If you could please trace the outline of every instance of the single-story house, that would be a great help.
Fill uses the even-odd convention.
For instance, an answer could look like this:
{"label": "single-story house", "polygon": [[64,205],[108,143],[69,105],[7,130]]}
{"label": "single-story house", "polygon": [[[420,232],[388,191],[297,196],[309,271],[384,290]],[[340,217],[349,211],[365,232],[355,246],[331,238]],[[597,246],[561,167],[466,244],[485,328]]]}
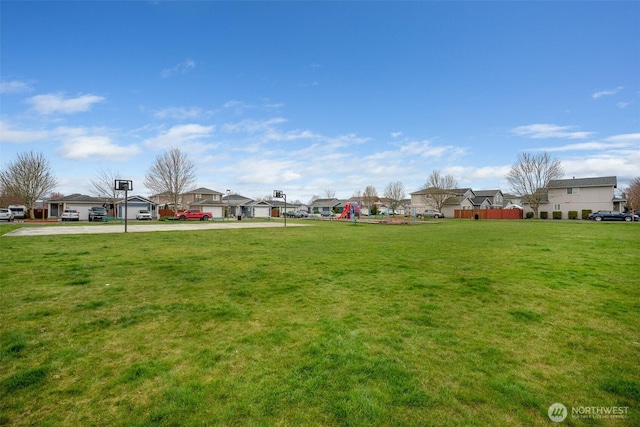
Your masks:
{"label": "single-story house", "polygon": [[102,207],[109,208],[108,203],[102,198],[85,195],[77,193],[55,199],[47,200],[48,212],[48,218],[53,219],[60,218],[64,210],[70,209],[74,209],[78,211],[80,220],[88,220],[89,210],[92,207]]}
{"label": "single-story house", "polygon": [[312,202],[311,207],[312,213],[316,214],[329,213],[334,213],[341,212],[346,202],[344,202],[336,198],[326,198],[322,199],[317,199]]}
{"label": "single-story house", "polygon": [[[151,212],[153,219],[158,217],[157,205],[149,199],[138,195],[129,196],[126,201],[126,218],[135,220],[139,210],[147,210]],[[125,217],[125,201],[123,199],[117,203],[117,213],[118,217],[123,218]]]}
{"label": "single-story house", "polygon": [[249,209],[249,217],[254,218],[271,218],[271,212],[272,204],[264,199],[259,201],[254,201],[250,203],[248,207]]}
{"label": "single-story house", "polygon": [[253,199],[237,194],[229,194],[223,197],[223,202],[227,207],[229,217],[235,218],[238,216],[244,216],[249,217],[251,212],[250,205],[253,201]]}

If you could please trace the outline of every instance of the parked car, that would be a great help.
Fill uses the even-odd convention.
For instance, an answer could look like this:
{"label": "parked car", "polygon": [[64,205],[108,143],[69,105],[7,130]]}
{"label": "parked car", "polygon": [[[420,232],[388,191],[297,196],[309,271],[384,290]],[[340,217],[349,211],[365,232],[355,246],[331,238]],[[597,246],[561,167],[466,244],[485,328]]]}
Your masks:
{"label": "parked car", "polygon": [[152,220],[152,216],[150,211],[148,210],[139,210],[136,215],[136,219],[139,220]]}
{"label": "parked car", "polygon": [[178,212],[174,218],[175,219],[184,221],[190,219],[197,219],[202,221],[206,221],[213,217],[212,212],[203,212],[193,209],[189,209],[191,210],[187,210],[180,212]]}
{"label": "parked car", "polygon": [[444,214],[438,211],[432,209],[428,209],[421,213],[417,214],[418,219],[419,218],[444,218]]}
{"label": "parked car", "polygon": [[61,217],[61,221],[79,221],[79,213],[77,210],[73,209],[65,209],[62,214]]}
{"label": "parked car", "polygon": [[309,213],[304,211],[298,211],[295,213],[297,218],[305,218],[309,217]]}
{"label": "parked car", "polygon": [[14,220],[14,216],[13,212],[9,209],[5,208],[0,208],[0,220],[12,221]]}
{"label": "parked car", "polygon": [[89,210],[89,216],[88,218],[90,222],[93,221],[102,221],[105,217],[109,216],[108,215],[106,208],[102,207],[91,207]]}
{"label": "parked car", "polygon": [[633,214],[629,213],[625,213],[614,211],[596,211],[589,215],[588,219],[597,221],[610,220],[621,220],[629,222],[633,220],[638,221],[640,216]]}
{"label": "parked car", "polygon": [[15,219],[26,219],[28,211],[26,206],[22,205],[9,205],[8,208],[13,214]]}

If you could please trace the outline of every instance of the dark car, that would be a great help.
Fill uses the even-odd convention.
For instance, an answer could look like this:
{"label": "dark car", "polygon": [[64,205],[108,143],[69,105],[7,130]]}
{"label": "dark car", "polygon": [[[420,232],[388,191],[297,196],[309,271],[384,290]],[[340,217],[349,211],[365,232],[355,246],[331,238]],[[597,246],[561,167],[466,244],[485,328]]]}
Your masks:
{"label": "dark car", "polygon": [[89,210],[89,218],[88,216],[89,221],[102,221],[104,217],[105,219],[108,215],[106,208],[102,207],[91,207]]}
{"label": "dark car", "polygon": [[610,220],[617,220],[630,222],[633,220],[638,221],[639,218],[638,215],[633,215],[630,213],[625,213],[614,211],[597,211],[590,214],[588,218],[591,220],[599,221]]}

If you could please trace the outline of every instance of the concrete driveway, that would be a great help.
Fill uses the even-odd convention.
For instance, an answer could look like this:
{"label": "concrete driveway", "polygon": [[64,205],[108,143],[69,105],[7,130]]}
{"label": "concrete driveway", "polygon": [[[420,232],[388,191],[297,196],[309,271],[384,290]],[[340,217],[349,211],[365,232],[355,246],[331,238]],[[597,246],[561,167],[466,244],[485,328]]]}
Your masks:
{"label": "concrete driveway", "polygon": [[[284,223],[279,221],[269,222],[246,222],[238,221],[236,222],[199,222],[195,223],[174,222],[158,224],[127,224],[127,232],[131,233],[185,230],[189,231],[198,230],[221,229],[260,228],[284,228]],[[31,236],[54,235],[89,234],[124,233],[125,229],[124,224],[98,224],[85,226],[77,225],[55,225],[38,227],[32,226],[21,228],[3,235],[5,236]],[[307,226],[310,224],[287,223],[287,227],[294,227]]]}

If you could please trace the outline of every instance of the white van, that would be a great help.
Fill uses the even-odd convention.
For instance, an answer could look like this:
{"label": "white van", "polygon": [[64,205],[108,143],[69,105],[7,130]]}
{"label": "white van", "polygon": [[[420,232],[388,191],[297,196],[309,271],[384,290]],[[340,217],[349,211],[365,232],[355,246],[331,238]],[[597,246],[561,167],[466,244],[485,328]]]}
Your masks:
{"label": "white van", "polygon": [[9,204],[8,209],[10,209],[14,215],[14,219],[26,219],[28,211],[26,206],[22,205],[10,205]]}

